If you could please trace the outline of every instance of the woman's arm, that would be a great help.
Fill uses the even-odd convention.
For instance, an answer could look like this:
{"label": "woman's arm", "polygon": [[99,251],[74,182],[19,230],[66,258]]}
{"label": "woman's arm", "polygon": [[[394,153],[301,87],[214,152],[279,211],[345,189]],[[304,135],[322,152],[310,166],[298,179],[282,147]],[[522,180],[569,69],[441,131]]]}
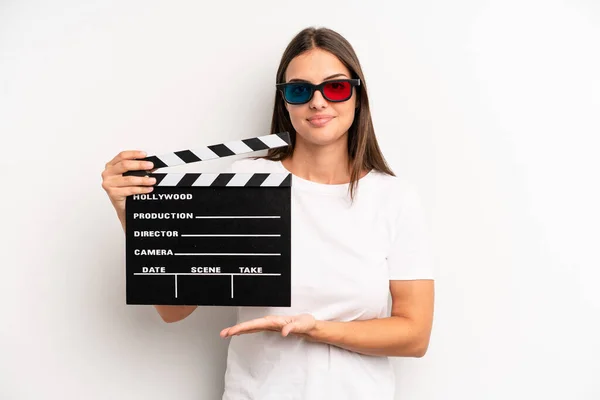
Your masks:
{"label": "woman's arm", "polygon": [[310,340],[325,343],[368,355],[386,356],[421,357],[426,353],[429,343],[433,320],[434,300],[434,280],[395,280],[390,282],[390,290],[392,298],[392,304],[391,317],[371,320],[343,322],[329,321],[316,321],[315,327],[307,333],[301,335]]}
{"label": "woman's arm", "polygon": [[418,280],[390,280],[390,289],[393,303],[390,317],[369,320],[344,322],[332,321],[317,321],[311,314],[289,315],[273,315],[242,322],[222,330],[220,334],[222,338],[264,331],[278,331],[284,336],[292,334],[314,341],[333,345],[367,355],[380,356],[422,357],[426,352],[428,347],[432,328],[434,299],[434,281],[430,279]]}
{"label": "woman's arm", "polygon": [[184,319],[192,313],[198,306],[186,306],[164,305],[155,305],[153,306],[162,318],[164,322],[169,323],[177,322]]}

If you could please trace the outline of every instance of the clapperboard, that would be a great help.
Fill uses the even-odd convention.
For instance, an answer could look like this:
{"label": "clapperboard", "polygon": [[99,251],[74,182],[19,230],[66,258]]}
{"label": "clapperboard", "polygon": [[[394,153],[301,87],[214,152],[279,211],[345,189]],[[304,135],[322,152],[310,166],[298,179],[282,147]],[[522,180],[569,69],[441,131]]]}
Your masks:
{"label": "clapperboard", "polygon": [[[129,171],[125,175],[147,175],[156,178],[153,192],[128,196],[126,201],[126,304],[245,306],[273,306],[290,307],[291,300],[291,173],[161,173],[145,171]],[[289,134],[285,132],[143,158],[154,163],[155,169],[203,161],[291,145]]]}

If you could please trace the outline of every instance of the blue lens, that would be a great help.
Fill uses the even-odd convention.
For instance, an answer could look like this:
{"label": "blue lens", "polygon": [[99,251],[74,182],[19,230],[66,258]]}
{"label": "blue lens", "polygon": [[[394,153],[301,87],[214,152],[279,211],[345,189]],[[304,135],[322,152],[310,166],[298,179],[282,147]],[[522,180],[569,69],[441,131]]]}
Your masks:
{"label": "blue lens", "polygon": [[295,83],[290,85],[285,88],[285,96],[286,100],[290,103],[305,103],[310,99],[312,92],[311,86],[303,83]]}

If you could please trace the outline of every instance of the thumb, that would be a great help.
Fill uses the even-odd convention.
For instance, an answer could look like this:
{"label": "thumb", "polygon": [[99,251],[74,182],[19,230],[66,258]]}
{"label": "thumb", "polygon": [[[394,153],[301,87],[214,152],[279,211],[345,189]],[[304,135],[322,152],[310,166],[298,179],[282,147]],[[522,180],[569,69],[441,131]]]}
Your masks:
{"label": "thumb", "polygon": [[290,332],[294,331],[296,327],[296,321],[289,323],[284,326],[281,331],[282,336],[286,337],[288,336]]}

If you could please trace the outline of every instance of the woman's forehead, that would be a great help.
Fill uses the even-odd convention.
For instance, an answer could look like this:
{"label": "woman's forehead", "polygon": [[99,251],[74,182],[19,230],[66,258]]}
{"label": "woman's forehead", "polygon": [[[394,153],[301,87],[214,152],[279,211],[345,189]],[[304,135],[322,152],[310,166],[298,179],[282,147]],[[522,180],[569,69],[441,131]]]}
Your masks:
{"label": "woman's forehead", "polygon": [[333,54],[321,49],[313,49],[294,57],[286,69],[285,80],[288,81],[294,79],[304,80],[316,83],[321,82],[331,76],[342,74],[349,78],[351,73],[346,66]]}

